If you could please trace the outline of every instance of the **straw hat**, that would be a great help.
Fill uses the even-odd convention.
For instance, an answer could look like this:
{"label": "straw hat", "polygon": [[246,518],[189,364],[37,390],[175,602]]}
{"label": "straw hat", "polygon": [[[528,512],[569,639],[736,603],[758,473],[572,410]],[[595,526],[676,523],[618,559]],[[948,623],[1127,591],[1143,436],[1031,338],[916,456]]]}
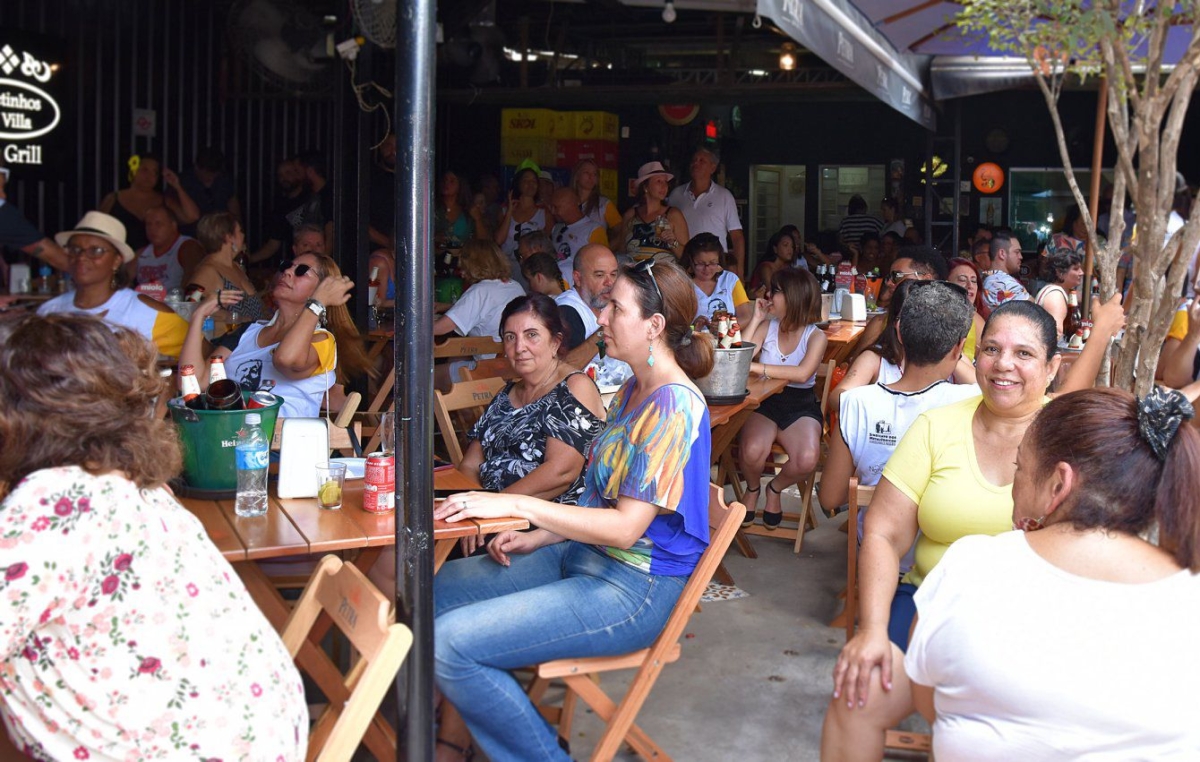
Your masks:
{"label": "straw hat", "polygon": [[661,162],[653,161],[644,164],[639,168],[636,180],[636,184],[640,186],[643,182],[653,176],[662,175],[669,181],[673,179],[674,175],[666,171]]}
{"label": "straw hat", "polygon": [[126,243],[126,228],[121,221],[110,215],[97,211],[88,211],[73,229],[57,233],[54,240],[61,246],[65,247],[72,236],[78,234],[92,235],[103,238],[116,247],[125,263],[133,261],[136,255],[132,248]]}

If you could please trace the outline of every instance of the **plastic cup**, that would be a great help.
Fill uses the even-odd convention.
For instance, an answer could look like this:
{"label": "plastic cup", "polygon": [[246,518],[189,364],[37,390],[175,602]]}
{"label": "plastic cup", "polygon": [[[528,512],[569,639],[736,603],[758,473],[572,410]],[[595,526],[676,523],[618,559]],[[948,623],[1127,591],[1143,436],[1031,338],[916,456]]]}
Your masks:
{"label": "plastic cup", "polygon": [[341,463],[325,463],[316,466],[317,493],[320,508],[328,510],[336,510],[341,508],[347,464]]}

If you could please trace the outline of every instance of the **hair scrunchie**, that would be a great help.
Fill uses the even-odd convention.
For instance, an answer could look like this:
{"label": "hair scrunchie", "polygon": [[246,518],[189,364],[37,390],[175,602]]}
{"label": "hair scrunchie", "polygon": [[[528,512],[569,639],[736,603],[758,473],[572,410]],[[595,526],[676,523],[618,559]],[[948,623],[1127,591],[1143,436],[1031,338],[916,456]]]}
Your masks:
{"label": "hair scrunchie", "polygon": [[1139,434],[1149,445],[1159,460],[1165,461],[1170,445],[1182,423],[1194,417],[1195,411],[1193,405],[1178,391],[1155,386],[1153,390],[1144,397],[1137,400],[1137,413]]}

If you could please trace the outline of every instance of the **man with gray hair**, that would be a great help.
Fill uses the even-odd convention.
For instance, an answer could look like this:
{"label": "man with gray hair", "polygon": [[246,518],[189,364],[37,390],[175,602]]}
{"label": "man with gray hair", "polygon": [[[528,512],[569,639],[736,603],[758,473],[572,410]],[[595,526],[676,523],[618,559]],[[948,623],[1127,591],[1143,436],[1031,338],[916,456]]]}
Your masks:
{"label": "man with gray hair", "polygon": [[835,507],[846,503],[849,477],[857,476],[862,486],[876,485],[888,460],[901,438],[921,413],[980,394],[976,383],[953,383],[949,380],[961,360],[967,335],[972,327],[973,308],[962,287],[941,281],[909,281],[900,287],[908,289],[898,324],[899,339],[904,349],[903,372],[900,379],[890,384],[878,383],[848,390],[841,396],[838,427],[831,437],[829,454],[820,484],[818,497],[822,507]]}
{"label": "man with gray hair", "polygon": [[689,167],[691,181],[674,189],[668,197],[668,205],[682,211],[691,237],[703,232],[713,233],[724,246],[728,240],[728,250],[735,260],[734,272],[740,276],[745,273],[745,240],[735,201],[732,194],[728,190],[712,181],[720,162],[720,156],[714,147],[701,146],[694,153]]}

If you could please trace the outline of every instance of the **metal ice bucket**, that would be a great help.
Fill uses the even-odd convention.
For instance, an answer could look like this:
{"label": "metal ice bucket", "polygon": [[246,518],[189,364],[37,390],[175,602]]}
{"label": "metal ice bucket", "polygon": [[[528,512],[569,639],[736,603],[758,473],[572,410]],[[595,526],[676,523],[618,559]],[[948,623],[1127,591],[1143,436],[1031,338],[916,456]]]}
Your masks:
{"label": "metal ice bucket", "polygon": [[714,365],[709,375],[695,381],[697,387],[709,401],[739,401],[745,397],[750,368],[756,345],[743,341],[743,345],[737,348],[714,350]]}

